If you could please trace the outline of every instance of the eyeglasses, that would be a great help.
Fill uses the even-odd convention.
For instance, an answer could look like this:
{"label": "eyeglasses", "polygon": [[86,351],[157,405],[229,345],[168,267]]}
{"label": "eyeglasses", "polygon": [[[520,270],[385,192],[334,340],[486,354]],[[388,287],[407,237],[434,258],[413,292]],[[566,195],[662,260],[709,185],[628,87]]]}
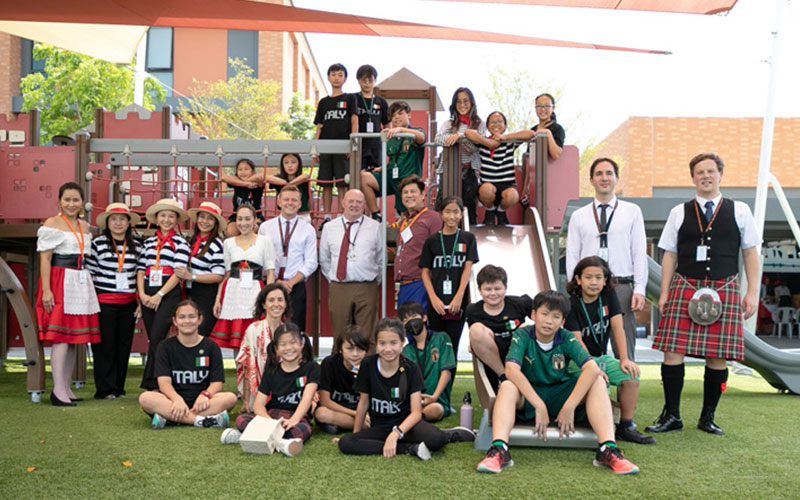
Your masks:
{"label": "eyeglasses", "polygon": [[553,108],[553,105],[551,104],[538,104],[534,106],[538,109],[548,109]]}

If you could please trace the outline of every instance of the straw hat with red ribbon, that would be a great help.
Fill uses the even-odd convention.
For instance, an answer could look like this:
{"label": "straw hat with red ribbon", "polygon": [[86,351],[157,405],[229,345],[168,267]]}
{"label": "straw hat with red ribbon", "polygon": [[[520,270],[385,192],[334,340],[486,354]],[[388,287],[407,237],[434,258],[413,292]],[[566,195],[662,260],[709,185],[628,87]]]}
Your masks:
{"label": "straw hat with red ribbon", "polygon": [[170,198],[166,198],[160,200],[149,207],[146,212],[146,219],[153,224],[157,224],[157,214],[162,211],[167,210],[175,212],[178,216],[178,222],[184,222],[188,219],[188,215],[180,202]]}
{"label": "straw hat with red ribbon", "polygon": [[96,217],[96,225],[102,229],[106,229],[108,217],[112,215],[125,215],[129,218],[131,225],[138,225],[141,221],[141,217],[137,214],[131,211],[126,204],[117,202],[108,205],[105,211],[100,214]]}
{"label": "straw hat with red ribbon", "polygon": [[224,231],[227,225],[227,221],[222,215],[222,211],[219,206],[212,202],[204,201],[196,208],[192,208],[188,210],[188,215],[194,224],[197,224],[197,217],[200,212],[204,212],[213,216],[218,222],[220,231]]}

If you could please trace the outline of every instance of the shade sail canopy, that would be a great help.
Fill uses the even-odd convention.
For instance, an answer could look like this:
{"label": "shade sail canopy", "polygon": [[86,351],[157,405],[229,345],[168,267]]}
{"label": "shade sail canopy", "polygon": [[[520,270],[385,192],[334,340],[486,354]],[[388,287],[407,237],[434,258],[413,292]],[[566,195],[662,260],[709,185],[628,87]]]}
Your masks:
{"label": "shade sail canopy", "polygon": [[529,5],[565,7],[592,8],[679,13],[700,14],[708,15],[724,12],[731,10],[738,0],[435,0],[439,1],[448,1],[482,3]]}
{"label": "shade sail canopy", "polygon": [[[242,0],[208,0],[199,2],[195,0],[38,0],[33,2],[6,3],[0,13],[0,20],[23,22],[48,23],[103,24],[145,27],[152,26],[228,29],[362,35],[377,36],[487,42],[574,48],[610,50],[659,54],[668,53],[663,51],[565,41],[413,23],[336,13]],[[113,32],[71,49],[85,54],[96,55],[96,45],[104,45]],[[134,44],[120,49],[119,54],[112,60],[130,62],[135,48]],[[29,31],[26,37],[60,46],[65,46]]]}

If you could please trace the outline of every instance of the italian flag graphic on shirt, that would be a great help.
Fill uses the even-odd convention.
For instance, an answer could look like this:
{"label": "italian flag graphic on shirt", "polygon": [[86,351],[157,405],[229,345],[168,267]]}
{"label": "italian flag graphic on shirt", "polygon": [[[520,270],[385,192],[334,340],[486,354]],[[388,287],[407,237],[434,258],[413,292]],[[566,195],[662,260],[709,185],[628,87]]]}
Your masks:
{"label": "italian flag graphic on shirt", "polygon": [[519,325],[520,324],[519,320],[513,319],[506,321],[504,325],[507,331],[512,331],[516,329]]}
{"label": "italian flag graphic on shirt", "polygon": [[196,358],[196,362],[195,366],[198,367],[208,367],[209,365],[209,356],[201,356]]}
{"label": "italian flag graphic on shirt", "polygon": [[399,387],[394,387],[390,388],[390,397],[395,398],[399,398],[400,396],[399,391]]}
{"label": "italian flag graphic on shirt", "polygon": [[337,108],[342,109],[346,109],[347,105],[346,101],[339,101],[337,104]]}
{"label": "italian flag graphic on shirt", "polygon": [[458,244],[457,245],[457,252],[465,253],[466,251],[466,244],[464,243],[460,243]]}
{"label": "italian flag graphic on shirt", "polygon": [[297,388],[301,388],[305,387],[307,381],[307,377],[305,376],[301,377],[296,378],[296,386]]}
{"label": "italian flag graphic on shirt", "polygon": [[375,103],[373,106],[373,109],[379,110],[380,108],[380,104]]}

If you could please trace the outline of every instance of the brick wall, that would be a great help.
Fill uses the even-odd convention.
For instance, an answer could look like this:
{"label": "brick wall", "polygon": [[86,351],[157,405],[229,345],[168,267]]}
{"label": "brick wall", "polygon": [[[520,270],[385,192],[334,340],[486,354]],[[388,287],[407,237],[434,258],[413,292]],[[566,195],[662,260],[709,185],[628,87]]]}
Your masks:
{"label": "brick wall", "polygon": [[20,94],[19,86],[20,82],[21,60],[21,38],[2,32],[0,32],[0,71],[0,115],[4,115],[11,116],[12,105],[11,98]]}

